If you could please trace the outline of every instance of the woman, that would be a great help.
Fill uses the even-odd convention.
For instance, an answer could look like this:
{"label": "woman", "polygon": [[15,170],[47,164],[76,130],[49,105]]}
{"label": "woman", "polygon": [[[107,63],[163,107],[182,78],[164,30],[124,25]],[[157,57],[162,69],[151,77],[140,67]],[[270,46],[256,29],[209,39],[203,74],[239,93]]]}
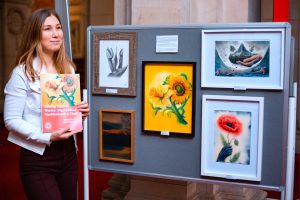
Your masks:
{"label": "woman", "polygon": [[[5,125],[9,131],[8,140],[22,147],[20,151],[20,173],[23,187],[28,199],[53,199],[57,200],[62,199],[77,199],[77,167],[76,144],[76,132],[72,131],[68,129],[60,130],[50,133],[43,133],[41,122],[41,100],[39,75],[43,73],[65,74],[74,73],[75,64],[68,58],[65,50],[64,39],[60,18],[55,11],[48,9],[41,9],[34,12],[26,25],[19,53],[17,57],[17,65],[13,71],[4,91],[5,95],[4,116]],[[85,102],[81,102],[77,106],[83,117],[89,116],[89,105]]]}

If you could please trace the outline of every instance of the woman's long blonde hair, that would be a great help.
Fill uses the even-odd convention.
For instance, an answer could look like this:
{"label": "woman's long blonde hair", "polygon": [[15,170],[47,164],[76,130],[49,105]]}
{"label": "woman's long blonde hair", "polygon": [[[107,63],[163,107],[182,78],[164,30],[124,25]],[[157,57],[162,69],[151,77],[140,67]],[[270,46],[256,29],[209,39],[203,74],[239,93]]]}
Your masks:
{"label": "woman's long blonde hair", "polygon": [[[40,44],[42,32],[42,27],[47,17],[52,15],[56,17],[61,25],[61,21],[58,15],[55,10],[44,8],[35,11],[29,18],[22,37],[21,44],[17,57],[16,62],[17,65],[21,64],[25,64],[25,74],[30,80],[35,81],[36,76],[37,76],[36,72],[33,67],[33,61],[34,57],[38,57],[41,61],[41,64],[45,64],[44,60],[41,53],[42,49]],[[59,50],[54,53],[54,64],[58,73],[66,73],[64,74],[72,73],[71,67],[75,68],[75,64],[71,61],[67,55],[65,48],[65,44],[64,39]]]}

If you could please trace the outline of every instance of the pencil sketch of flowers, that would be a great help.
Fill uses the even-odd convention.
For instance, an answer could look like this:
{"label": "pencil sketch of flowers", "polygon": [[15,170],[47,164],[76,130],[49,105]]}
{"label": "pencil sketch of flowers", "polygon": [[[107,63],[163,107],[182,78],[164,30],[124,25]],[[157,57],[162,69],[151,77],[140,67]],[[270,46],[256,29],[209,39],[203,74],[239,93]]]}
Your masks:
{"label": "pencil sketch of flowers", "polygon": [[45,83],[44,87],[47,95],[47,97],[50,101],[50,104],[55,101],[59,102],[63,105],[66,101],[69,106],[75,106],[75,100],[74,95],[77,90],[79,87],[79,77],[75,75],[69,74],[70,75],[59,74],[55,74],[54,77],[49,78]]}
{"label": "pencil sketch of flowers", "polygon": [[175,115],[177,119],[177,122],[183,125],[187,125],[187,121],[185,119],[185,106],[189,100],[192,94],[192,85],[189,81],[185,73],[177,74],[173,74],[169,73],[168,75],[159,82],[155,86],[150,88],[149,92],[149,96],[150,102],[154,117],[159,113],[163,115],[167,115],[169,118],[171,115]]}
{"label": "pencil sketch of flowers", "polygon": [[129,65],[123,66],[123,48],[118,52],[116,47],[115,53],[114,50],[111,48],[107,48],[106,50],[106,54],[110,69],[111,72],[108,75],[108,77],[118,77],[122,76],[124,72],[125,72]]}

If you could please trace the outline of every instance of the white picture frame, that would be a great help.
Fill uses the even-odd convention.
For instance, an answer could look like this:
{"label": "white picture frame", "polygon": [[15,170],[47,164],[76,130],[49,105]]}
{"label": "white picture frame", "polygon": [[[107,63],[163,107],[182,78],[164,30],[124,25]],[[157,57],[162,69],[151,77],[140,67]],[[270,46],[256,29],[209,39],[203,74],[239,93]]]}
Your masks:
{"label": "white picture frame", "polygon": [[234,179],[254,181],[261,181],[262,155],[263,129],[264,103],[264,97],[238,96],[204,95],[202,96],[202,130],[201,153],[201,175],[204,176],[219,177],[227,179]]}
{"label": "white picture frame", "polygon": [[246,90],[244,89],[266,89],[283,90],[284,58],[284,47],[285,29],[281,28],[275,28],[273,29],[230,29],[202,30],[201,36],[202,40],[201,63],[201,87],[214,88],[229,88]]}

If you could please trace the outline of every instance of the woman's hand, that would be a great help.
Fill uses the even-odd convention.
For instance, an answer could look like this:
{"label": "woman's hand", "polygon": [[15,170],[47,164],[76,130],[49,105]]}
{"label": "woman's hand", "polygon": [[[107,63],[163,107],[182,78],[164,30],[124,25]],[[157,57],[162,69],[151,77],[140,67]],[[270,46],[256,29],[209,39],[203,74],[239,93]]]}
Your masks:
{"label": "woman's hand", "polygon": [[237,61],[236,63],[241,65],[248,66],[248,67],[252,65],[261,59],[262,59],[262,56],[258,54],[256,54],[252,56],[243,60],[244,61]]}
{"label": "woman's hand", "polygon": [[79,112],[80,111],[82,113],[82,117],[86,117],[88,116],[90,111],[88,103],[84,101],[81,102],[76,105]]}
{"label": "woman's hand", "polygon": [[70,131],[70,129],[68,128],[64,128],[66,129],[63,129],[56,131],[51,134],[50,141],[54,141],[65,140],[77,133],[79,132],[77,131]]}

